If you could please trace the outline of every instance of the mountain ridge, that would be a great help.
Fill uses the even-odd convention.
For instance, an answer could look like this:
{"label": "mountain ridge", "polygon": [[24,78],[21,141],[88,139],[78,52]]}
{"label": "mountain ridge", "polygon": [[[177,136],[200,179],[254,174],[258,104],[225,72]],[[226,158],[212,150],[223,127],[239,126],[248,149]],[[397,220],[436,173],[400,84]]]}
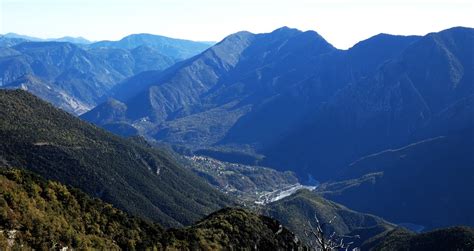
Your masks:
{"label": "mountain ridge", "polygon": [[[23,42],[8,48],[0,48],[4,52],[5,56],[0,57],[0,87],[14,89],[19,88],[28,89],[35,94],[65,110],[76,114],[84,112],[95,106],[108,91],[118,82],[136,73],[153,69],[163,69],[174,63],[174,60],[147,48],[138,48],[132,51],[120,50],[86,50],[74,44],[65,42]],[[22,80],[29,77],[36,79],[36,83]]]}
{"label": "mountain ridge", "polygon": [[[473,40],[473,28],[454,28],[422,36],[408,36],[378,35],[361,42],[347,50],[338,50],[313,31],[304,32],[284,27],[270,33],[256,34],[241,32],[231,35],[201,54],[175,65],[161,74],[144,74],[121,85],[119,90],[112,96],[123,102],[128,109],[118,117],[120,121],[136,128],[138,133],[151,139],[196,151],[237,151],[251,156],[264,155],[264,159],[254,159],[259,164],[279,169],[296,171],[301,179],[316,175],[323,180],[334,177],[339,170],[359,157],[393,147],[409,144],[417,131],[426,126],[437,113],[472,93],[472,60],[466,55],[473,54],[468,42]],[[100,126],[106,126],[93,109],[84,118]],[[337,158],[333,152],[341,152]],[[423,62],[441,62],[429,64]],[[120,129],[113,132],[120,134]]]}
{"label": "mountain ridge", "polygon": [[88,40],[83,37],[79,36],[80,37],[65,36],[58,38],[45,38],[47,39],[40,38],[24,35],[9,32],[11,33],[1,34],[0,35],[1,36],[7,38],[20,39],[29,41],[40,42],[48,41],[65,42],[69,42],[77,44],[84,44],[84,45],[92,43],[92,41]]}
{"label": "mountain ridge", "polygon": [[191,57],[203,51],[209,47],[208,43],[182,39],[168,37],[164,36],[145,33],[140,33],[138,34],[132,34],[124,37],[117,41],[111,41],[107,40],[99,41],[89,44],[88,47],[93,48],[111,48],[132,49],[144,45],[151,47],[157,50],[162,54],[181,60]]}
{"label": "mountain ridge", "polygon": [[92,196],[100,198],[132,214],[156,221],[167,227],[174,226],[188,225],[213,211],[233,203],[229,198],[210,186],[190,171],[176,163],[173,158],[163,151],[132,140],[123,139],[57,109],[29,93],[19,90],[0,90],[0,136],[2,140],[0,144],[0,164],[8,166],[20,166],[39,174],[46,178],[60,181],[65,184],[77,187]]}

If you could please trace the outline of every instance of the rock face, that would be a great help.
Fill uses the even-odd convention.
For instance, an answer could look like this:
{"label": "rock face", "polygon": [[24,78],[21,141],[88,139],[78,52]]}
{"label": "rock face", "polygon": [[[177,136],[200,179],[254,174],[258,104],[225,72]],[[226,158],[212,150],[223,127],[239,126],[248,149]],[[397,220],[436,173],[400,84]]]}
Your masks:
{"label": "rock face", "polygon": [[[406,37],[381,34],[359,43],[348,50],[337,50],[314,31],[303,32],[285,27],[266,34],[237,33],[228,37],[200,55],[179,63],[163,72],[140,74],[117,86],[112,91],[113,97],[123,103],[119,113],[108,103],[102,104],[82,117],[105,128],[112,121],[133,126],[141,135],[198,152],[214,153],[212,157],[229,157],[229,153],[242,156],[250,162],[296,172],[300,178],[315,177],[318,181],[336,177],[341,169],[362,156],[443,134],[453,126],[464,126],[464,122],[451,120],[449,116],[441,116],[445,110],[456,105],[460,110],[474,92],[473,29],[458,27],[420,37],[412,36]],[[436,121],[444,126],[435,132],[427,130]],[[113,115],[103,114],[103,110],[112,110]],[[114,128],[116,133],[123,133],[118,129]]]}

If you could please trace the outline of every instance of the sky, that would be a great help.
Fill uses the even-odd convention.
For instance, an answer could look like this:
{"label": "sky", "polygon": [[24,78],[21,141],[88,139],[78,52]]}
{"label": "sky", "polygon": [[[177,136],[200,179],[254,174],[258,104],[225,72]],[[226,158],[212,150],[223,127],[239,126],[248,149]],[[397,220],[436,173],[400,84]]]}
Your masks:
{"label": "sky", "polygon": [[269,32],[282,26],[286,26],[303,30],[314,30],[337,48],[346,49],[358,42],[380,33],[403,35],[423,35],[456,26],[474,27],[474,0],[468,0],[0,0],[0,34],[11,32],[43,38],[55,38],[65,36],[81,36],[91,40],[117,40],[127,35],[137,33],[148,33],[201,41],[219,41],[230,34],[243,30],[259,33]]}

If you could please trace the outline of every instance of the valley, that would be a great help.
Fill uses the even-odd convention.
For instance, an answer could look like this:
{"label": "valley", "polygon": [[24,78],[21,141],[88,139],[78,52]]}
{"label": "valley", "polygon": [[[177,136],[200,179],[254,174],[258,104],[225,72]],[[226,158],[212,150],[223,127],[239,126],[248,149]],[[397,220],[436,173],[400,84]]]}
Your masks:
{"label": "valley", "polygon": [[348,243],[362,250],[470,250],[474,248],[474,200],[470,194],[474,187],[474,28],[454,27],[422,35],[405,36],[380,33],[345,49],[337,48],[316,31],[303,31],[285,26],[266,33],[236,32],[217,42],[201,42],[144,33],[127,35],[118,40],[90,41],[81,37],[46,39],[9,33],[0,36],[0,249],[71,250],[93,249],[112,250],[318,250],[323,246],[319,241]]}
{"label": "valley", "polygon": [[314,189],[314,188],[301,185],[295,175],[290,172],[279,172],[269,168],[258,166],[251,166],[240,164],[219,161],[210,157],[198,156],[187,157],[183,157],[189,162],[188,166],[199,176],[207,180],[209,183],[225,193],[233,196],[242,203],[251,205],[254,204],[262,205],[270,202],[275,201],[290,195],[300,189]]}
{"label": "valley", "polygon": [[258,194],[258,199],[253,203],[260,205],[265,205],[269,203],[275,202],[285,198],[286,197],[290,196],[295,193],[302,189],[312,191],[317,188],[315,187],[317,186],[305,186],[298,183],[298,184],[293,185],[273,191],[267,192],[263,192],[262,194]]}

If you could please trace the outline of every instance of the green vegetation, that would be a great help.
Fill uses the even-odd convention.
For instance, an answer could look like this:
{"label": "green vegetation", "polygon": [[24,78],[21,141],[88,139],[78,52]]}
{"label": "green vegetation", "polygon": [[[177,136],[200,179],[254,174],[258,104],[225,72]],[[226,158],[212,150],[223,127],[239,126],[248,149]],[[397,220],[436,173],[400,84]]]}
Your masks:
{"label": "green vegetation", "polygon": [[143,220],[131,217],[109,204],[104,203],[97,199],[93,199],[77,189],[69,188],[55,181],[47,181],[33,174],[17,169],[0,169],[0,249],[6,249],[9,239],[18,248],[31,248],[39,250],[46,250],[64,247],[70,247],[80,249],[90,249],[88,248],[115,250],[120,249],[129,249],[160,248],[160,242],[163,231],[161,227]]}
{"label": "green vegetation", "polygon": [[241,250],[297,250],[303,246],[296,236],[280,225],[279,221],[263,216],[259,216],[242,209],[235,209],[227,208],[214,213],[192,226],[187,228],[169,231],[170,236],[169,240],[166,244],[178,249],[193,250]]}
{"label": "green vegetation", "polygon": [[124,139],[93,126],[55,108],[25,91],[12,91],[0,90],[0,166],[23,167],[49,179],[57,180],[65,184],[78,188],[92,196],[100,198],[134,215],[141,216],[168,226],[189,225],[214,211],[232,203],[226,196],[210,186],[190,171],[180,166],[164,152],[133,140]]}
{"label": "green vegetation", "polygon": [[123,250],[216,250],[241,249],[248,250],[256,248],[262,250],[288,250],[302,248],[301,244],[293,234],[281,226],[277,221],[264,216],[259,216],[242,209],[224,209],[210,215],[196,224],[187,228],[164,231],[160,226],[138,218],[132,217],[118,209],[97,199],[93,199],[76,189],[65,186],[58,182],[46,180],[30,172],[19,169],[1,168],[0,173],[0,249],[31,249],[42,250],[59,249],[66,247],[76,249]]}
{"label": "green vegetation", "polygon": [[334,232],[339,235],[348,236],[359,236],[359,238],[349,238],[348,241],[354,241],[355,246],[360,246],[362,242],[381,233],[394,229],[395,225],[391,224],[376,216],[353,211],[341,205],[325,199],[308,190],[301,190],[293,195],[267,205],[263,209],[262,213],[278,220],[305,241],[309,241],[304,232],[309,230],[309,226],[308,221],[310,221],[311,225],[316,226],[315,215],[321,223],[327,223],[332,220],[331,224],[327,225],[328,229],[323,230],[329,233]]}
{"label": "green vegetation", "polygon": [[375,237],[367,242],[362,248],[364,250],[438,250],[474,250],[474,228],[470,227],[449,227],[451,228],[440,229],[425,233],[419,234],[415,234],[399,228]]}

